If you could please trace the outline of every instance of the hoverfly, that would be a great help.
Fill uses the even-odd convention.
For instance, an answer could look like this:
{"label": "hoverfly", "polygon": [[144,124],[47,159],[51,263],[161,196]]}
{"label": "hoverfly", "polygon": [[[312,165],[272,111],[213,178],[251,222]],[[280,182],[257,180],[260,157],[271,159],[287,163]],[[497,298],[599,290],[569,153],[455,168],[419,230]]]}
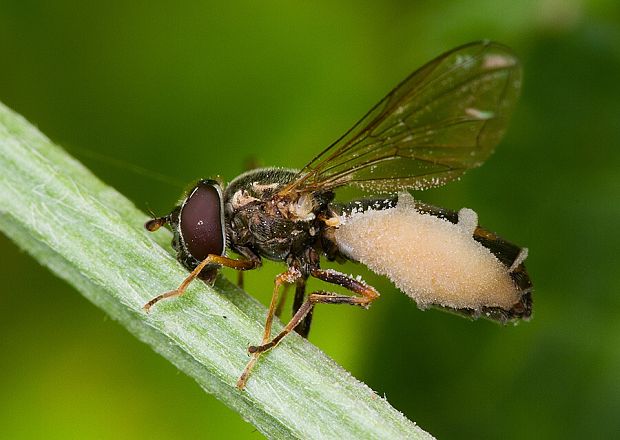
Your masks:
{"label": "hoverfly", "polygon": [[[473,42],[444,53],[407,77],[347,132],[300,170],[273,168],[256,169],[238,176],[225,187],[214,180],[200,180],[171,213],[148,221],[145,226],[150,232],[169,224],[174,234],[172,243],[179,261],[191,272],[176,289],[153,298],[143,308],[148,311],[158,301],[183,294],[189,283],[197,277],[212,283],[222,265],[242,271],[260,267],[262,258],[284,262],[288,268],[276,277],[261,344],[249,347],[250,359],[236,386],[242,390],[259,355],[277,345],[291,330],[307,336],[315,304],[349,304],[367,308],[380,294],[360,279],[320,267],[320,256],[339,261],[351,260],[364,263],[374,271],[387,276],[422,307],[434,306],[475,318],[480,316],[502,322],[529,318],[532,310],[531,283],[523,264],[527,251],[478,226],[476,213],[467,209],[455,212],[416,202],[405,190],[419,190],[443,185],[484,162],[503,136],[521,89],[521,66],[511,50],[495,42]],[[281,332],[272,337],[271,329],[282,285],[295,285],[294,315]],[[341,203],[334,202],[336,189],[351,185],[376,194],[387,193],[391,195]],[[351,290],[352,296],[323,291],[306,294],[306,281],[311,277]],[[237,260],[226,256],[227,248],[240,255]]]}

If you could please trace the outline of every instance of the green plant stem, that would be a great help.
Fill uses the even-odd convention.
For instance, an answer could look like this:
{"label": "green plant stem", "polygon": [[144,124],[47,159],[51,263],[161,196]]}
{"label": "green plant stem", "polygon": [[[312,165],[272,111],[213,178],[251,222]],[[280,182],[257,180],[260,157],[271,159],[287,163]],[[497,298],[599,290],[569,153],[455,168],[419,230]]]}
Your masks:
{"label": "green plant stem", "polygon": [[225,280],[220,278],[213,289],[200,282],[194,282],[183,297],[158,304],[148,316],[140,307],[155,294],[175,287],[188,274],[161,245],[170,242],[168,230],[149,235],[142,226],[147,217],[120,194],[99,180],[63,150],[56,146],[20,116],[0,103],[0,229],[18,245],[74,287],[113,318],[192,378],[206,391],[215,395],[269,438],[432,438],[365,385],[355,379],[310,343],[295,335],[285,338],[279,347],[260,359],[244,391],[237,391],[234,383],[248,360],[247,345],[261,339],[265,308]]}

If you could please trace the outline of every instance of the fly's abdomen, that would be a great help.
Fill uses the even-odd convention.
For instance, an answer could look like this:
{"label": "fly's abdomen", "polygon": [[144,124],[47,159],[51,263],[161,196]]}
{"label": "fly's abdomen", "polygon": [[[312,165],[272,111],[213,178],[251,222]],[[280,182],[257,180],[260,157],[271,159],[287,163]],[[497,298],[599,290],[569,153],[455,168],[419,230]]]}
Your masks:
{"label": "fly's abdomen", "polygon": [[511,277],[512,268],[505,265],[488,249],[473,238],[477,223],[477,215],[469,209],[459,211],[459,221],[455,223],[433,215],[420,212],[416,207],[412,196],[407,193],[399,194],[398,204],[392,208],[357,212],[341,219],[342,223],[335,232],[335,239],[340,251],[348,257],[364,264],[376,273],[387,276],[396,286],[416,301],[419,307],[439,306],[459,310],[465,309],[479,311],[497,308],[508,311],[521,302],[524,293]]}

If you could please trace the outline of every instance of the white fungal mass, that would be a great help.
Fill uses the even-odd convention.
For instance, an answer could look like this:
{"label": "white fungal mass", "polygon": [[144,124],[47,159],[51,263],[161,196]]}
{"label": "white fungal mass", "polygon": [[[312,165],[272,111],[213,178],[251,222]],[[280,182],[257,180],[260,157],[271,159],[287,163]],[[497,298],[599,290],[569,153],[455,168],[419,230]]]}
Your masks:
{"label": "white fungal mass", "polygon": [[396,208],[358,212],[341,218],[341,224],[335,232],[336,241],[341,251],[350,258],[364,264],[376,273],[387,276],[396,286],[416,301],[420,308],[436,305],[458,309],[466,308],[478,310],[483,307],[498,307],[508,310],[519,301],[519,292],[511,278],[508,269],[486,248],[474,240],[472,235],[477,225],[477,214],[469,209],[462,209],[459,213],[459,223],[455,224],[435,216],[419,212],[415,209],[412,196],[407,193],[401,193]]}

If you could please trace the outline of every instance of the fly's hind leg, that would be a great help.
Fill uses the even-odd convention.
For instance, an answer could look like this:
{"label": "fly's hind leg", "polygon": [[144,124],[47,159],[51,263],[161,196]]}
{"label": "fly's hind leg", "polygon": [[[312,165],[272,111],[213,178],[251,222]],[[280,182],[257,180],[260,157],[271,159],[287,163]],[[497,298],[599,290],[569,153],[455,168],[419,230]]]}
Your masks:
{"label": "fly's hind leg", "polygon": [[[306,299],[305,290],[306,292],[306,280],[304,279],[297,280],[295,294],[293,305],[293,311],[292,315],[294,316],[304,303]],[[300,335],[305,338],[307,338],[310,330],[312,319],[313,314],[313,310],[310,310],[297,326],[293,329]]]}
{"label": "fly's hind leg", "polygon": [[[148,313],[152,306],[163,299],[175,297],[182,295],[193,280],[197,277],[208,279],[214,278],[219,267],[223,266],[232,268],[241,271],[254,269],[260,265],[260,259],[233,259],[223,256],[210,254],[206,257],[181,283],[177,288],[159,295],[153,298],[144,305],[143,309]],[[209,271],[205,274],[202,270]]]}
{"label": "fly's hind leg", "polygon": [[318,291],[309,295],[306,301],[302,304],[289,322],[279,334],[269,341],[271,321],[268,321],[269,325],[269,333],[266,328],[262,344],[258,346],[251,346],[247,349],[253,356],[242,373],[237,382],[237,387],[242,390],[246,383],[250,373],[259,356],[264,352],[274,347],[287,335],[297,327],[312,310],[315,305],[319,303],[334,304],[347,304],[360,306],[366,308],[375,300],[378,298],[379,294],[374,288],[366,284],[362,281],[336,271],[316,269],[311,271],[311,275],[316,278],[332,284],[340,285],[360,296],[353,296],[341,295],[330,292],[322,291]]}
{"label": "fly's hind leg", "polygon": [[379,297],[379,293],[372,287],[362,281],[336,271],[330,270],[322,270],[318,269],[311,272],[311,275],[326,282],[339,285],[361,296],[354,296],[340,295],[330,292],[320,291],[310,294],[307,299],[302,305],[284,329],[275,337],[270,341],[259,346],[252,346],[248,348],[251,353],[261,353],[274,347],[306,317],[311,313],[315,304],[321,303],[330,304],[345,304],[361,306],[365,308],[369,307],[371,303]]}

